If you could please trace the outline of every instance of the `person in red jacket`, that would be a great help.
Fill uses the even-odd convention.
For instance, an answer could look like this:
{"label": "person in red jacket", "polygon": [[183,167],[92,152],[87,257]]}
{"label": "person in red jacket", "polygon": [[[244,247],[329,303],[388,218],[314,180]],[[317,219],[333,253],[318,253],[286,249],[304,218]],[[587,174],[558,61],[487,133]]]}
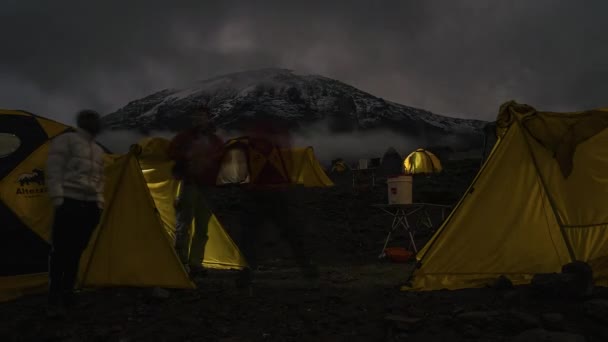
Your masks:
{"label": "person in red jacket", "polygon": [[[282,237],[289,243],[295,260],[306,278],[317,278],[320,272],[311,259],[300,236],[303,230],[302,217],[294,217],[298,214],[292,208],[294,201],[293,185],[289,177],[283,177],[274,172],[274,177],[264,177],[260,175],[251,183],[241,186],[244,205],[240,211],[241,232],[238,244],[249,265],[239,273],[236,280],[237,287],[242,288],[249,287],[253,280],[255,270],[258,266],[258,260],[256,251],[258,236],[265,222],[270,220],[280,232]],[[246,133],[250,139],[250,143],[264,149],[263,146],[270,146],[274,148],[291,148],[291,139],[288,128],[276,121],[270,120],[258,120]],[[288,156],[284,156],[283,160],[289,164]]]}
{"label": "person in red jacket", "polygon": [[[181,182],[180,191],[175,202],[176,216],[175,239],[175,248],[178,255],[185,268],[192,274],[206,274],[203,264],[206,243],[208,239],[208,223],[212,214],[204,195],[207,187],[215,185],[216,176],[223,147],[223,142],[216,134],[216,127],[208,120],[208,113],[200,112],[195,119],[195,126],[180,133],[173,138],[170,144],[168,153],[169,158],[175,162],[173,169],[173,177]],[[194,219],[194,234],[192,231]]]}

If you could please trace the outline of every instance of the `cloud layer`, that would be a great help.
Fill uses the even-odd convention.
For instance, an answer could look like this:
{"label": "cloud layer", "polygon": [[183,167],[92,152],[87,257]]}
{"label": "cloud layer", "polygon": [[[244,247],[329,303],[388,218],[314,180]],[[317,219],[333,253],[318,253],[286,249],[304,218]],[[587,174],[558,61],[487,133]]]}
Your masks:
{"label": "cloud layer", "polygon": [[290,2],[284,1],[138,1],[106,1],[93,4],[74,1],[50,2],[5,1],[0,16],[0,38],[4,50],[0,58],[0,107],[21,108],[70,123],[76,110],[87,107],[108,113],[135,99],[164,88],[184,86],[194,81],[229,72],[266,67],[285,67],[335,78],[387,99],[452,116],[493,119],[500,103],[513,99],[550,110],[573,110],[607,105],[608,53],[608,27],[604,15],[608,9],[608,2],[599,0],[582,3],[554,0],[492,2],[476,0],[377,1]]}

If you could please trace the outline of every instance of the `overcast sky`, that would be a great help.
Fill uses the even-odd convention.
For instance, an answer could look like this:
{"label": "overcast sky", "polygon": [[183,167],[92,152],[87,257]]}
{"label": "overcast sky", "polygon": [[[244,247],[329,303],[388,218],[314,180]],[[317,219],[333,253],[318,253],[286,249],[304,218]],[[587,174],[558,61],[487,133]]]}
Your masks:
{"label": "overcast sky", "polygon": [[0,0],[0,107],[24,109],[69,123],[76,110],[86,106],[108,113],[152,92],[235,71],[268,67],[282,67],[332,77],[389,100],[453,116],[493,120],[501,102],[512,99],[549,110],[571,110],[608,106],[608,1],[482,0],[321,1],[171,1],[163,0],[95,1],[37,1]]}

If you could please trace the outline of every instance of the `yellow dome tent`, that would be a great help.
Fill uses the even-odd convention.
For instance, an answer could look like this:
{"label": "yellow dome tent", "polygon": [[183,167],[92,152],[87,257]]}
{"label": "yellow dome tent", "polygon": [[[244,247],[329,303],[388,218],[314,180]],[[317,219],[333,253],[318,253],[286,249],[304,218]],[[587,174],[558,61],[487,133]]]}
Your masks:
{"label": "yellow dome tent", "polygon": [[[173,219],[172,206],[177,186],[170,178],[170,166],[162,156],[165,143],[151,138],[124,155],[106,155],[106,205],[101,222],[82,258],[80,280],[84,287],[115,286],[133,286],[137,287],[156,286],[171,288],[191,288],[195,286],[190,280],[174,252],[172,239]],[[16,298],[27,293],[45,291],[47,282],[47,265],[50,231],[53,213],[44,182],[44,172],[50,139],[64,132],[71,130],[69,126],[22,111],[0,110],[0,217],[2,238],[0,244],[0,302]],[[245,265],[243,257],[214,216],[210,222],[210,236],[204,262],[208,267],[239,268]]]}
{"label": "yellow dome tent", "polygon": [[403,162],[404,170],[406,174],[427,174],[438,173],[442,171],[442,166],[440,160],[431,152],[420,148],[410,154],[405,158]]}
{"label": "yellow dome tent", "polygon": [[541,112],[527,105],[509,102],[501,106],[497,122],[498,139],[484,164],[468,190],[446,220],[417,256],[419,267],[414,271],[412,285],[403,290],[430,290],[484,287],[503,274],[516,285],[529,283],[535,274],[560,272],[563,265],[576,260],[587,262],[592,267],[595,285],[608,286],[608,151],[608,109],[569,113]]}

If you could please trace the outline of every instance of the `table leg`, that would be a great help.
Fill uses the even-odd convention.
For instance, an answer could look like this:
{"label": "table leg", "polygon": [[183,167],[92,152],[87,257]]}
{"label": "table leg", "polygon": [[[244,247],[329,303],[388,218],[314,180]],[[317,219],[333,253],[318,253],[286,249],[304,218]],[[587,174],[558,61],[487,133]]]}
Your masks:
{"label": "table leg", "polygon": [[393,220],[390,231],[389,232],[385,240],[385,242],[380,254],[378,257],[380,259],[384,258],[386,256],[385,251],[391,236],[393,232],[396,228],[398,225],[398,217],[397,215],[393,215]]}
{"label": "table leg", "polygon": [[412,229],[407,218],[407,213],[404,211],[402,211],[402,218],[401,225],[402,225],[409,236],[410,240],[410,244],[408,247],[409,249],[409,246],[413,247],[413,248],[416,254],[418,252],[416,244],[415,245],[414,234],[415,233]]}

